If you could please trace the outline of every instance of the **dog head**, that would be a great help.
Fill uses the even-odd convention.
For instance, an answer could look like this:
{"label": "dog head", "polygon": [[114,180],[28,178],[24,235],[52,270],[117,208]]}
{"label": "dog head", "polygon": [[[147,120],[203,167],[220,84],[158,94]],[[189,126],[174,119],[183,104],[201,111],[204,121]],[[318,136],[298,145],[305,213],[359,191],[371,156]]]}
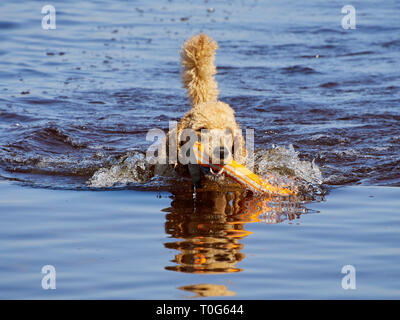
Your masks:
{"label": "dog head", "polygon": [[224,164],[228,163],[233,159],[238,162],[243,164],[246,159],[246,150],[244,144],[244,140],[234,115],[234,110],[227,104],[219,101],[217,102],[208,102],[197,105],[188,112],[183,119],[178,129],[178,134],[179,148],[188,142],[189,138],[193,140],[194,138],[203,145],[211,162],[217,164]]}

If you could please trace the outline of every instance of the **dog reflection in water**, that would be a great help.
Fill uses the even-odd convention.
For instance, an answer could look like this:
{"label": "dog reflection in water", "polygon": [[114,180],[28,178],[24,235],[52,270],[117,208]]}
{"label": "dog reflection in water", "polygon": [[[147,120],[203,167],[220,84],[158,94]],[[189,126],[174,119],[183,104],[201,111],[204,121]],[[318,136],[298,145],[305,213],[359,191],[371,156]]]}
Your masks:
{"label": "dog reflection in water", "polygon": [[189,292],[193,293],[194,295],[189,298],[193,298],[204,297],[223,296],[232,296],[236,294],[236,293],[230,290],[225,286],[224,285],[210,284],[195,284],[193,285],[182,286],[178,288],[180,289]]}
{"label": "dog reflection in water", "polygon": [[243,245],[239,240],[252,233],[245,229],[245,224],[254,222],[278,223],[287,219],[292,220],[298,218],[306,209],[301,207],[298,202],[279,200],[265,196],[257,197],[246,191],[233,191],[229,192],[211,191],[197,192],[195,199],[190,193],[173,193],[171,206],[163,211],[167,211],[165,227],[167,233],[173,238],[180,240],[165,243],[165,247],[180,251],[172,261],[177,265],[165,267],[169,270],[191,273],[230,273],[243,271],[235,265],[244,259],[245,255],[241,252]]}

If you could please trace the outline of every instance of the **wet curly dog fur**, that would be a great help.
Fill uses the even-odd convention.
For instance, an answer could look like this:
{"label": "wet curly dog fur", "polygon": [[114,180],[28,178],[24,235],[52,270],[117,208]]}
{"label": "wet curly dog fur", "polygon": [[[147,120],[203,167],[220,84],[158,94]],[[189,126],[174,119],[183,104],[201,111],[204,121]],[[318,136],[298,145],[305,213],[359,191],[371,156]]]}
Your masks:
{"label": "wet curly dog fur", "polygon": [[[180,163],[179,158],[182,152],[181,148],[185,143],[187,129],[191,130],[197,135],[198,139],[202,144],[206,143],[209,156],[211,161],[215,163],[220,163],[232,157],[241,164],[245,164],[247,155],[243,137],[239,126],[235,118],[235,111],[227,104],[218,100],[218,85],[214,77],[217,71],[216,67],[214,63],[215,57],[215,52],[218,48],[217,43],[204,34],[194,36],[185,42],[180,53],[181,57],[182,71],[181,75],[182,79],[183,87],[187,89],[187,95],[193,107],[183,116],[176,128],[169,131],[165,142],[166,150],[168,150],[173,137],[176,142],[178,156],[176,161],[168,161],[169,164],[173,164],[176,172],[181,173],[184,166]],[[226,154],[221,158],[222,151]]]}

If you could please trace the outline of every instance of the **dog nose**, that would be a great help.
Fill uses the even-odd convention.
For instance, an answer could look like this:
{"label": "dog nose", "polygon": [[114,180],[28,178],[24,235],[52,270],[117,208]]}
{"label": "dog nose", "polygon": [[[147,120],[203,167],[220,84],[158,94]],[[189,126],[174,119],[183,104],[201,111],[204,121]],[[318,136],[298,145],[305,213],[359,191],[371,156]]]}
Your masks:
{"label": "dog nose", "polygon": [[229,150],[225,147],[221,146],[222,147],[217,147],[215,148],[213,153],[216,159],[223,160],[227,158],[229,154]]}

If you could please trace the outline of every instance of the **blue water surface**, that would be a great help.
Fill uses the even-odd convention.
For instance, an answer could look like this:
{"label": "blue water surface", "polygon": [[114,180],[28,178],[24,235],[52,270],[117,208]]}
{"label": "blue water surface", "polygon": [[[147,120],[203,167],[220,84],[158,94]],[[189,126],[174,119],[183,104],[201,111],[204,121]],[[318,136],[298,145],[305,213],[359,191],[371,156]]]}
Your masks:
{"label": "blue water surface", "polygon": [[[400,49],[400,3],[396,1],[351,1],[356,10],[356,29],[342,29],[342,1],[193,1],[175,0],[135,1],[50,1],[56,10],[56,30],[42,30],[42,1],[2,0],[0,7],[0,299],[185,299],[195,297],[232,299],[398,299],[400,295],[400,190]],[[149,129],[160,128],[166,131],[170,120],[179,120],[190,107],[180,83],[179,51],[186,38],[204,31],[219,43],[216,59],[220,99],[232,105],[242,129],[255,129],[255,147],[268,150],[276,146],[292,146],[302,160],[316,163],[323,173],[323,186],[328,193],[317,201],[301,203],[275,203],[275,208],[251,214],[251,198],[236,204],[234,194],[213,193],[194,201],[191,193],[171,193],[160,187],[160,192],[143,192],[138,184],[89,192],[86,183],[98,169],[108,168],[129,152],[146,150],[150,143],[145,138]],[[43,290],[41,269],[47,264],[56,268],[56,290]],[[341,269],[350,264],[356,269],[356,290],[343,290]]]}

